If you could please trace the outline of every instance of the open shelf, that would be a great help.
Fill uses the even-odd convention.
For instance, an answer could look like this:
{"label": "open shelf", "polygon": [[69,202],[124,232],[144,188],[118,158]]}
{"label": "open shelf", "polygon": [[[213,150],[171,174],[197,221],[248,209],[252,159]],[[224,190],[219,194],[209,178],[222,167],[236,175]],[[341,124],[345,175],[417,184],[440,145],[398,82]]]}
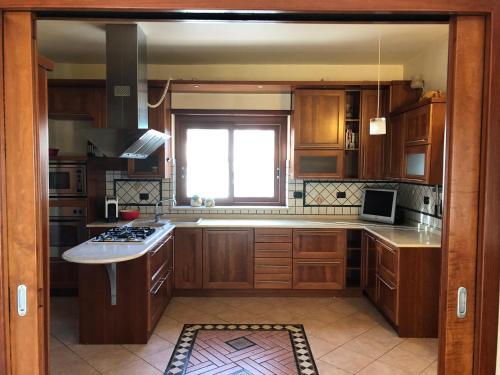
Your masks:
{"label": "open shelf", "polygon": [[346,277],[345,284],[347,288],[361,288],[362,257],[362,245],[361,241],[362,237],[362,231],[357,229],[353,229],[351,230],[347,230],[347,244]]}
{"label": "open shelf", "polygon": [[344,164],[344,177],[347,178],[355,179],[359,177],[359,155],[360,133],[360,119],[361,91],[357,90],[346,90],[345,129],[345,151]]}

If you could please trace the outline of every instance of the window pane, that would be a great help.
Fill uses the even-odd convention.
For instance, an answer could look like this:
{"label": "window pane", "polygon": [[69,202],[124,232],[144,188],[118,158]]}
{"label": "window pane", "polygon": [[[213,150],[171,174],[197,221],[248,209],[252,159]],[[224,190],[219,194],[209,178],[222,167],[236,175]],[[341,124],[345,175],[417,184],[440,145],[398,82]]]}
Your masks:
{"label": "window pane", "polygon": [[234,130],[234,193],[235,197],[274,197],[275,172],[275,132],[272,130]]}
{"label": "window pane", "polygon": [[229,133],[227,129],[187,129],[187,135],[186,154],[187,164],[186,183],[187,189],[186,193],[188,197],[198,195],[205,198],[209,197],[214,198],[227,198],[229,195],[229,164],[228,160],[229,140]]}

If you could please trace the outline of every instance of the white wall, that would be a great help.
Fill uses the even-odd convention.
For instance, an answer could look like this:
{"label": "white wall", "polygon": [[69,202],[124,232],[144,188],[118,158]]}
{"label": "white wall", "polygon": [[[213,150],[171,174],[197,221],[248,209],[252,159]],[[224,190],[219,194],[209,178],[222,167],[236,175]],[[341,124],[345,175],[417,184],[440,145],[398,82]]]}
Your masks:
{"label": "white wall", "polygon": [[[272,80],[295,81],[308,80],[317,81],[321,80],[334,81],[342,81],[377,80],[377,65],[270,65],[266,64],[240,65],[234,64],[232,65],[148,65],[148,79],[168,79],[168,78],[189,80],[193,79],[200,80]],[[54,71],[49,73],[49,78],[100,79],[105,78],[105,64],[74,64],[56,63]],[[383,65],[381,69],[381,80],[403,80],[404,65]]]}
{"label": "white wall", "polygon": [[425,90],[440,90],[446,93],[447,89],[447,76],[448,54],[448,37],[438,37],[436,41],[428,46],[404,65],[404,79],[411,80],[412,77],[416,75],[421,75],[425,82]]}

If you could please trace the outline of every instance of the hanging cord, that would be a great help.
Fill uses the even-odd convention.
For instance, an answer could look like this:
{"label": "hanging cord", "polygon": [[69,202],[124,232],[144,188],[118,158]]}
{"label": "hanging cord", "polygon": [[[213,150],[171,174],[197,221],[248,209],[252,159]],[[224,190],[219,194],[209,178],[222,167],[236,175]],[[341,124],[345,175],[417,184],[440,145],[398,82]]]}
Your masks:
{"label": "hanging cord", "polygon": [[148,108],[157,108],[162,104],[166,97],[167,93],[169,89],[170,83],[172,79],[173,78],[169,78],[166,84],[165,88],[161,97],[157,103],[153,104],[148,103]]}
{"label": "hanging cord", "polygon": [[381,61],[381,35],[379,30],[378,39],[378,75],[377,94],[377,118],[380,118],[380,77],[381,65],[380,67]]}

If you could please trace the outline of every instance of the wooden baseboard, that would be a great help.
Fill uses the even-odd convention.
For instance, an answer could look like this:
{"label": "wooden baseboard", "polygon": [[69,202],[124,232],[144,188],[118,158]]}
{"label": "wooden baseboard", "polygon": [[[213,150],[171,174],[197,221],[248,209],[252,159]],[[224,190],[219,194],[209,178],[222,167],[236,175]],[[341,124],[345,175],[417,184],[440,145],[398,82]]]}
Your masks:
{"label": "wooden baseboard", "polygon": [[302,290],[290,289],[286,290],[280,289],[210,289],[175,289],[173,295],[177,297],[326,297],[330,296],[335,297],[362,297],[362,289],[352,288],[352,289],[332,290]]}

